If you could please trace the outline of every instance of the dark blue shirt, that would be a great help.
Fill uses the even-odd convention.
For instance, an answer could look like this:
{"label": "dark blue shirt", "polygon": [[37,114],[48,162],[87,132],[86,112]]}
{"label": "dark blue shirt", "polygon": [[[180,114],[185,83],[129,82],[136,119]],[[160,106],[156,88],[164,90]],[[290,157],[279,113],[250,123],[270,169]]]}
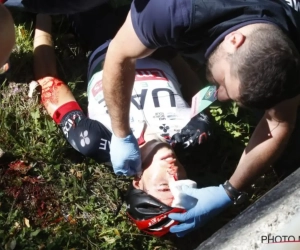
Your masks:
{"label": "dark blue shirt", "polygon": [[134,0],[131,6],[131,16],[134,29],[141,42],[147,47],[152,49],[166,46],[170,46],[188,52],[197,52],[206,57],[222,40],[230,32],[246,25],[254,23],[272,23],[284,30],[300,51],[300,9],[300,3],[296,0],[193,0]]}

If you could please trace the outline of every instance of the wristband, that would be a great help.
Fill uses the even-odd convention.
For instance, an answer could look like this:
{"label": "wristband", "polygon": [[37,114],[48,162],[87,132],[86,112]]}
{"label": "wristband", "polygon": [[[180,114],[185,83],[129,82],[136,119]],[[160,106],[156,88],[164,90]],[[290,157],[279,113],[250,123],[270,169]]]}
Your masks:
{"label": "wristband", "polygon": [[244,192],[241,192],[234,188],[228,180],[223,184],[223,187],[229,195],[230,199],[233,201],[234,205],[238,205],[241,204],[247,200],[248,196],[248,194]]}

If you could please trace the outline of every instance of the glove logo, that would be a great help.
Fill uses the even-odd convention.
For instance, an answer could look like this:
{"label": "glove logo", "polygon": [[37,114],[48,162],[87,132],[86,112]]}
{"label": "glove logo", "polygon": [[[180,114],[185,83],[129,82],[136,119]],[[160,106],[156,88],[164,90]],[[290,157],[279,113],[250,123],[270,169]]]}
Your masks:
{"label": "glove logo", "polygon": [[84,146],[90,144],[90,138],[88,136],[88,131],[86,130],[82,133],[80,133],[80,137],[82,138],[80,142],[81,146],[84,147],[86,147]]}

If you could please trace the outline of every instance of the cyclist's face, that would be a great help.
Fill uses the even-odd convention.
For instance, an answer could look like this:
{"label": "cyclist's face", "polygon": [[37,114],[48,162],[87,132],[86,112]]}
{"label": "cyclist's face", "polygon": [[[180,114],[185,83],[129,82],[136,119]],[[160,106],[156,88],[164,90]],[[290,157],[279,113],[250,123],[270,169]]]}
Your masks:
{"label": "cyclist's face", "polygon": [[183,167],[180,163],[176,158],[175,154],[170,145],[164,142],[156,141],[147,142],[146,147],[141,148],[142,163],[143,169],[143,173],[141,177],[138,181],[134,181],[134,185],[136,188],[141,189],[158,199],[162,202],[167,205],[171,205],[173,200],[173,196],[171,192],[169,187],[169,183],[175,180],[186,179],[186,173]]}

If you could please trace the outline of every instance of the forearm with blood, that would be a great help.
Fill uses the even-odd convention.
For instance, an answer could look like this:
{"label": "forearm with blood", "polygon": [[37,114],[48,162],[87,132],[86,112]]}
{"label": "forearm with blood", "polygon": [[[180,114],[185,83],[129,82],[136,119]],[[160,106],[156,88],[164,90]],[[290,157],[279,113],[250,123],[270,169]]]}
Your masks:
{"label": "forearm with blood", "polygon": [[66,84],[61,80],[57,78],[56,63],[56,59],[52,40],[51,31],[51,17],[48,15],[44,15],[38,14],[36,20],[36,26],[34,40],[34,73],[36,80],[41,87],[41,101],[48,113],[54,120],[58,124],[62,118],[67,111],[68,110],[81,110],[72,93]]}
{"label": "forearm with blood", "polygon": [[41,101],[48,113],[58,125],[61,120],[68,111],[73,110],[82,110],[78,104],[69,88],[64,82],[57,78],[51,77],[45,77],[38,80],[41,87]]}

